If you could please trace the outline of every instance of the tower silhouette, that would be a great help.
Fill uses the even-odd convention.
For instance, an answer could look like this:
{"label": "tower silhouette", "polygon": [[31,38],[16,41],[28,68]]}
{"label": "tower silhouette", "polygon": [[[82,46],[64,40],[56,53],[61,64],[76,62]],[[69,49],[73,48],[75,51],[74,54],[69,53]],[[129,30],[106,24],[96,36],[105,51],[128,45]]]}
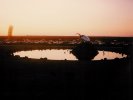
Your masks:
{"label": "tower silhouette", "polygon": [[13,33],[13,26],[11,24],[8,29],[8,37],[11,37]]}

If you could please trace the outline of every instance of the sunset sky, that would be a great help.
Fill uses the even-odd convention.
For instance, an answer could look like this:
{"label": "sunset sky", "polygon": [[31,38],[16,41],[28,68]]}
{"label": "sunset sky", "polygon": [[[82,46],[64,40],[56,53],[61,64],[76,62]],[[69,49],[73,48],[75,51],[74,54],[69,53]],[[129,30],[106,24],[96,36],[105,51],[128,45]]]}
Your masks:
{"label": "sunset sky", "polygon": [[74,33],[80,33],[92,36],[133,36],[133,0],[0,0],[0,35],[7,35],[9,25],[13,25],[14,29],[13,35],[72,35],[72,36],[77,34]]}

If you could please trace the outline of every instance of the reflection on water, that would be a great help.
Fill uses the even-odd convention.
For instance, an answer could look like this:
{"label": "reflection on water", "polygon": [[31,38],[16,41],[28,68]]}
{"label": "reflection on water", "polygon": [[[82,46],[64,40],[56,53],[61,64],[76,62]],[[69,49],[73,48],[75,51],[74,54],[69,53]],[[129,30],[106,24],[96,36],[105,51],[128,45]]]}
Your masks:
{"label": "reflection on water", "polygon": [[[66,50],[62,49],[57,50],[59,49],[53,49],[49,50],[51,49],[47,49],[45,50],[38,50],[26,51],[22,51],[14,53],[14,57],[16,55],[20,55],[18,56],[23,57],[27,56],[29,58],[39,59],[42,58],[46,58],[50,60],[66,60],[64,59],[69,60],[77,60],[75,56],[69,52],[72,50],[68,49],[64,49]],[[125,54],[121,54],[107,51],[97,51],[100,53],[92,60],[100,60],[105,58],[109,59],[120,58],[126,57],[126,56]]]}

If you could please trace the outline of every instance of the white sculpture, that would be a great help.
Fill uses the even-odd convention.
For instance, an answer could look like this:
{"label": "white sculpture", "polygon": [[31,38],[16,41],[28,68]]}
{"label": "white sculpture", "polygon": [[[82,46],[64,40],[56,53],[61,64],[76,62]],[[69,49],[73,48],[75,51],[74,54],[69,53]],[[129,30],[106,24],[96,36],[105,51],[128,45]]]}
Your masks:
{"label": "white sculpture", "polygon": [[84,42],[90,42],[90,38],[88,36],[82,35],[78,33],[77,33],[83,41]]}

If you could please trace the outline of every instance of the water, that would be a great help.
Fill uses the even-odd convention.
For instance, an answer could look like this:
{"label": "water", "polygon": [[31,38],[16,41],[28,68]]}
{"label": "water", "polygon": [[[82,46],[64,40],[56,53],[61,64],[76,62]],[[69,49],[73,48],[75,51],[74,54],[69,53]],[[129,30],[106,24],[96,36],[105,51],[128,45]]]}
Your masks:
{"label": "water", "polygon": [[[78,60],[74,55],[69,52],[72,50],[68,49],[63,50],[65,49],[53,49],[49,50],[51,49],[47,49],[45,50],[39,50],[23,51],[16,52],[15,51],[14,56],[16,55],[20,55],[18,56],[23,57],[27,56],[26,57],[35,59],[46,58],[49,60],[66,60],[64,59],[69,60]],[[107,51],[97,51],[100,53],[96,56],[95,56],[93,60],[100,60],[105,58],[110,59],[121,58],[126,57],[125,53],[124,55],[118,53]]]}

